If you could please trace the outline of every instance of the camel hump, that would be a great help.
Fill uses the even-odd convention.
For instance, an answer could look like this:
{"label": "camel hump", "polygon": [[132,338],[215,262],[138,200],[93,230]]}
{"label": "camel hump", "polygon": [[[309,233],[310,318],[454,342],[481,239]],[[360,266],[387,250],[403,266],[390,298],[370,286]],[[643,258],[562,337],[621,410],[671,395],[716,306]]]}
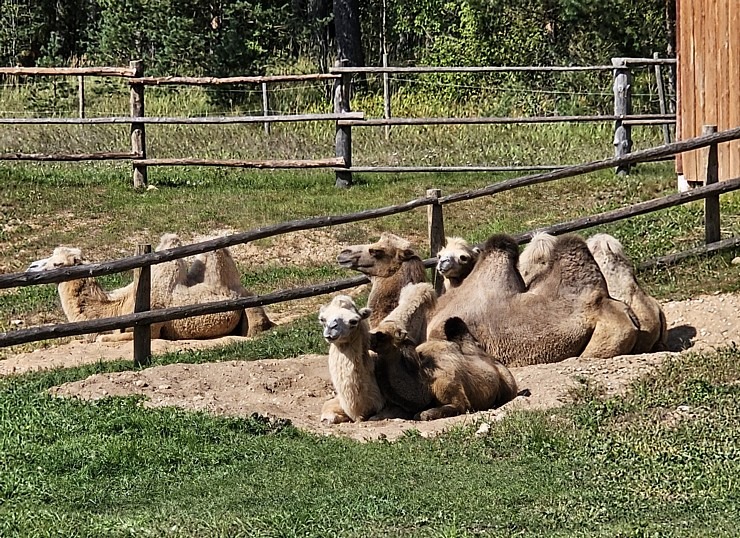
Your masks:
{"label": "camel hump", "polygon": [[629,258],[627,256],[621,243],[618,239],[611,235],[603,233],[599,233],[591,237],[587,241],[587,246],[597,260],[600,258],[606,258],[607,256],[625,262],[629,262]]}
{"label": "camel hump", "polygon": [[483,254],[485,255],[495,251],[504,251],[510,258],[517,259],[519,254],[517,242],[510,236],[506,234],[495,234],[487,239],[483,249]]}

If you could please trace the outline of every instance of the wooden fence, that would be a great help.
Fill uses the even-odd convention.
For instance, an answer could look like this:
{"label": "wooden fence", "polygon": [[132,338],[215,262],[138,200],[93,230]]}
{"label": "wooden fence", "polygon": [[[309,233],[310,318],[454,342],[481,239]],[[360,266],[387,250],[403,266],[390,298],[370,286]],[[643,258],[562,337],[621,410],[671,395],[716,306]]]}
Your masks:
{"label": "wooden fence", "polygon": [[[614,122],[615,157],[619,157],[632,151],[631,128],[636,125],[663,125],[665,142],[670,143],[669,124],[675,123],[675,113],[668,113],[660,67],[675,64],[675,59],[644,58],[640,59],[614,58],[611,65],[553,67],[513,66],[465,67],[335,67],[327,74],[227,77],[145,77],[141,61],[132,61],[128,68],[0,68],[0,75],[33,76],[50,75],[79,77],[79,118],[0,118],[0,124],[131,124],[131,151],[76,154],[0,153],[0,160],[54,161],[110,160],[128,160],[132,162],[133,186],[140,189],[147,185],[147,170],[149,166],[212,166],[273,169],[296,168],[332,168],[335,174],[335,183],[339,188],[352,185],[352,173],[487,172],[547,170],[558,169],[564,165],[489,166],[353,166],[352,127],[384,126],[387,132],[392,125],[474,125],[597,122]],[[534,72],[580,72],[585,71],[609,71],[613,73],[614,115],[516,117],[416,118],[391,116],[391,87],[387,78],[393,74]],[[335,123],[335,157],[306,160],[225,160],[194,158],[147,159],[146,124],[207,124],[212,125],[262,123],[268,133],[271,122],[331,121]],[[260,84],[263,92],[263,116],[154,117],[145,116],[145,87],[169,85],[216,86],[235,84]],[[328,114],[270,115],[267,86],[272,83],[313,81],[318,80],[334,81],[333,102],[334,112]],[[130,116],[85,118],[84,79],[88,76],[113,76],[126,78],[130,86]],[[352,76],[360,74],[378,74],[384,77],[384,118],[366,119],[363,112],[351,112]],[[660,114],[632,114],[631,81],[633,68],[654,67],[661,110]],[[629,171],[626,165],[616,171],[622,173]]]}
{"label": "wooden fence", "polygon": [[[635,152],[627,155],[505,181],[482,188],[443,196],[437,191],[428,191],[424,197],[402,204],[345,215],[329,216],[285,222],[198,243],[158,252],[141,252],[135,256],[105,263],[85,265],[41,272],[0,275],[0,289],[23,286],[62,282],[79,278],[99,276],[134,269],[141,269],[135,312],[124,316],[87,321],[29,328],[0,334],[0,347],[42,340],[134,327],[134,363],[143,365],[149,361],[149,326],[153,323],[288,301],[339,291],[368,282],[367,277],[363,276],[263,295],[152,311],[148,311],[148,272],[151,265],[286,233],[378,218],[428,206],[431,253],[435,257],[444,237],[444,223],[442,209],[444,205],[491,195],[522,187],[576,176],[590,172],[663,158],[706,147],[707,176],[717,177],[717,145],[740,139],[740,127],[717,133],[708,128],[705,136]],[[740,177],[726,181],[711,183],[687,192],[679,193],[528,232],[515,236],[519,243],[527,242],[537,230],[557,234],[575,231],[648,213],[701,199],[705,199],[705,246],[652,260],[651,264],[672,263],[684,257],[740,244],[740,237],[719,241],[719,195],[740,189]],[[434,266],[435,258],[424,260],[427,267]]]}

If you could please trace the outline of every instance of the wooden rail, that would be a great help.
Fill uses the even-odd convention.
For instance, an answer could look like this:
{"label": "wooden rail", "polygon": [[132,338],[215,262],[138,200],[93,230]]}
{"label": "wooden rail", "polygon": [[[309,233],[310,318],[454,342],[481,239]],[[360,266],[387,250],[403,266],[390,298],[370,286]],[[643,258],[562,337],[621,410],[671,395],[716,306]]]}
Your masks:
{"label": "wooden rail", "polygon": [[38,161],[74,161],[97,160],[128,160],[141,157],[141,155],[130,152],[99,152],[97,153],[67,154],[42,154],[38,153],[30,154],[18,153],[0,154],[0,160]]}
{"label": "wooden rail", "polygon": [[364,118],[364,112],[352,112],[343,114],[335,114],[331,113],[323,114],[284,115],[262,116],[215,116],[193,117],[144,117],[132,116],[126,117],[122,116],[85,118],[63,117],[56,118],[52,117],[44,118],[14,118],[0,117],[0,124],[62,125],[109,124],[199,124],[238,124],[245,123],[325,121],[335,121],[345,119],[360,120]]}
{"label": "wooden rail", "polygon": [[137,74],[134,69],[122,67],[24,67],[0,67],[0,75],[33,76],[95,76],[108,77],[112,76],[125,77],[133,77]]}
{"label": "wooden rail", "polygon": [[224,160],[207,159],[185,158],[167,159],[163,158],[155,159],[136,159],[131,162],[135,165],[150,166],[210,166],[244,168],[265,169],[301,169],[320,168],[343,167],[345,160],[341,157],[310,160]]}
{"label": "wooden rail", "polygon": [[675,115],[667,115],[652,114],[648,115],[604,115],[582,116],[553,116],[519,117],[433,117],[417,118],[403,117],[363,119],[337,119],[338,126],[373,126],[396,125],[468,125],[491,124],[525,124],[566,123],[606,122],[615,121],[647,121],[652,123],[675,122]]}
{"label": "wooden rail", "polygon": [[256,84],[321,80],[332,80],[342,78],[340,74],[325,73],[323,74],[283,75],[261,76],[221,77],[179,77],[175,76],[159,77],[135,77],[130,80],[131,85],[136,83],[150,86],[171,85],[190,85],[199,86],[245,84]]}

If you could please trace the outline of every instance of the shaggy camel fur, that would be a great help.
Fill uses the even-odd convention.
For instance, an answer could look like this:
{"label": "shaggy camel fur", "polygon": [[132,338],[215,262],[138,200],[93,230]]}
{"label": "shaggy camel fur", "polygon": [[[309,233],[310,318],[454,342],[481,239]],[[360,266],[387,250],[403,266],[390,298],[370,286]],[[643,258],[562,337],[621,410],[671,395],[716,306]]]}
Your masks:
{"label": "shaggy camel fur", "polygon": [[401,290],[406,284],[423,282],[427,282],[425,269],[421,259],[412,248],[411,243],[391,233],[383,233],[378,242],[371,244],[364,244],[351,246],[342,251],[338,256],[337,260],[340,266],[357,270],[365,274],[370,278],[372,286],[368,301],[368,306],[372,311],[369,321],[370,326],[374,327],[398,305]]}
{"label": "shaggy camel fur", "polygon": [[419,344],[426,340],[428,318],[436,307],[437,301],[437,295],[432,285],[428,283],[419,283],[415,284],[408,284],[402,288],[399,299],[399,305],[378,324],[387,327],[392,326],[404,331],[408,338],[416,344]]}
{"label": "shaggy camel fur", "polygon": [[446,320],[444,326],[445,340],[429,340],[417,346],[407,338],[404,331],[384,322],[371,333],[371,347],[378,355],[376,374],[380,388],[388,403],[419,420],[430,420],[498,407],[516,397],[518,388],[515,379],[507,368],[484,351],[460,318],[454,317]]}
{"label": "shaggy camel fur", "polygon": [[[225,248],[197,256],[189,268],[183,258],[152,266],[152,303],[170,306],[179,306],[191,304],[200,296],[217,295],[227,299],[253,296],[242,284],[238,269],[229,250]],[[270,321],[262,307],[253,307],[245,310],[246,318],[238,311],[193,318],[223,327],[231,325],[236,318],[238,323],[227,334],[235,333],[244,336],[254,336],[273,327],[274,323]],[[164,233],[155,251],[160,251],[178,247],[182,245],[178,235]],[[187,320],[175,320],[173,328],[178,332],[185,334],[194,332]],[[210,297],[211,301],[218,300]],[[181,338],[195,338],[185,336]]]}
{"label": "shaggy camel fur", "polygon": [[633,352],[642,353],[667,349],[667,322],[663,311],[658,301],[649,295],[642,289],[637,281],[632,263],[626,255],[620,242],[614,237],[608,234],[601,233],[588,238],[587,244],[606,280],[609,292],[612,297],[629,305],[639,321],[640,329]]}
{"label": "shaggy camel fur", "polygon": [[447,237],[445,247],[439,251],[436,269],[444,278],[444,285],[445,291],[459,286],[462,282],[471,272],[477,260],[480,253],[480,248],[476,246],[471,246],[465,239],[458,237]]}
{"label": "shaggy camel fur", "polygon": [[366,308],[359,309],[350,297],[345,295],[338,295],[328,304],[321,307],[319,314],[319,321],[323,328],[323,336],[330,345],[328,362],[330,375],[337,396],[325,402],[322,408],[321,421],[333,424],[342,422],[366,420],[375,415],[384,407],[385,402],[375,379],[374,363],[369,354],[369,329],[367,319],[370,315],[370,310]]}
{"label": "shaggy camel fur", "polygon": [[609,297],[606,282],[582,238],[570,235],[557,238],[549,257],[548,268],[532,281],[528,290],[518,270],[518,246],[510,236],[495,235],[488,239],[474,269],[458,288],[454,288],[440,298],[438,307],[429,324],[428,339],[444,340],[444,326],[447,319],[458,316],[465,322],[474,338],[480,342],[486,352],[510,367],[555,362],[574,356],[610,357],[630,352],[636,340],[638,329],[626,305]]}

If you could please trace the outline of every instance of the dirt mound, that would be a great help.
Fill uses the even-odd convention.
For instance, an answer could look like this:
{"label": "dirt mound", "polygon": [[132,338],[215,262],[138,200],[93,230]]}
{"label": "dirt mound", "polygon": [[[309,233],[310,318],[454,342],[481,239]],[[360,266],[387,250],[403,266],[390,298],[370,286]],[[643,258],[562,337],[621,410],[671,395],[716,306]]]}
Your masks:
{"label": "dirt mound", "polygon": [[[660,364],[666,353],[617,357],[606,360],[576,358],[549,365],[540,365],[511,369],[521,388],[530,390],[531,396],[519,398],[498,410],[424,423],[396,420],[327,426],[319,422],[321,406],[332,394],[326,359],[322,354],[282,360],[234,361],[196,365],[175,364],[137,371],[97,375],[52,389],[52,394],[90,399],[120,395],[141,394],[146,397],[145,406],[176,406],[219,414],[245,416],[256,413],[290,419],[296,426],[320,433],[346,435],[360,440],[384,436],[393,439],[409,429],[418,429],[422,434],[440,432],[454,424],[482,420],[494,420],[514,408],[531,408],[540,409],[556,407],[569,401],[569,390],[583,379],[598,383],[609,394],[622,393],[631,382]],[[669,345],[672,352],[706,350],[740,341],[740,294],[719,294],[663,304],[669,326]],[[18,372],[47,367],[68,366],[103,359],[131,358],[131,344],[84,344],[75,342],[57,348],[41,350],[0,361],[0,373]],[[235,342],[239,337],[227,337],[212,341],[154,342],[155,353]]]}

